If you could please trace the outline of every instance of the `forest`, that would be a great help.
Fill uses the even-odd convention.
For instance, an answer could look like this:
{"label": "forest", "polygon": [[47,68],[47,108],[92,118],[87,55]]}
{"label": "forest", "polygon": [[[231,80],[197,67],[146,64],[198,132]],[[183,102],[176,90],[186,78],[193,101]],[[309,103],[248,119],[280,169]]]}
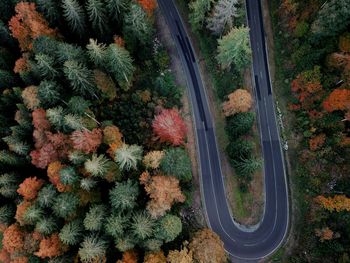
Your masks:
{"label": "forest", "polygon": [[192,165],[187,149],[187,130],[182,111],[182,97],[185,91],[175,83],[167,50],[156,36],[155,20],[156,0],[35,0],[31,1],[1,0],[0,11],[0,202],[0,263],[68,262],[169,263],[204,262],[226,262],[226,257],[222,241],[211,230],[199,227],[190,213],[192,200]]}
{"label": "forest", "polygon": [[276,75],[275,89],[280,99],[286,101],[289,132],[288,137],[291,150],[290,155],[292,170],[291,179],[294,190],[293,200],[296,204],[294,211],[296,215],[295,244],[286,262],[350,262],[350,213],[350,178],[349,153],[350,139],[350,33],[349,29],[350,21],[350,0],[309,1],[289,0],[274,0],[269,2],[273,26],[275,49]]}

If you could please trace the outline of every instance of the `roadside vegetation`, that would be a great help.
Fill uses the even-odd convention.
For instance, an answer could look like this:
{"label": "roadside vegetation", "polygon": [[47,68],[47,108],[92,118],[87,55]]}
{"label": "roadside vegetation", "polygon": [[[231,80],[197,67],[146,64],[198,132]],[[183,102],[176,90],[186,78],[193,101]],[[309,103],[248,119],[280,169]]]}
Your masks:
{"label": "roadside vegetation", "polygon": [[225,262],[226,257],[222,242],[217,235],[208,229],[197,229],[192,217],[182,217],[184,211],[191,206],[192,184],[191,162],[186,149],[186,128],[183,120],[181,100],[182,90],[174,83],[174,77],[169,69],[169,57],[164,47],[155,36],[154,13],[157,5],[155,0],[39,0],[24,2],[13,0],[3,0],[0,5],[0,176],[0,263],[69,262],[143,262],[147,263],[170,262]]}
{"label": "roadside vegetation", "polygon": [[[226,151],[230,164],[234,171],[235,189],[228,190],[234,192],[234,201],[237,211],[233,211],[238,220],[242,223],[249,215],[247,204],[252,204],[252,180],[257,173],[261,174],[262,164],[260,148],[256,143],[258,135],[254,126],[256,122],[253,99],[251,92],[251,87],[244,87],[244,74],[251,64],[251,52],[249,38],[249,30],[246,24],[245,1],[232,0],[206,1],[193,0],[185,7],[188,11],[191,27],[199,43],[200,51],[204,58],[206,66],[214,86],[214,92],[225,120],[224,127],[220,127],[218,122],[218,129],[223,129],[225,134],[225,140],[220,140],[221,147]],[[182,6],[187,5],[183,1],[179,1]]]}
{"label": "roadside vegetation", "polygon": [[274,33],[276,72],[276,82],[274,86],[280,99],[288,103],[287,114],[289,120],[287,124],[287,135],[292,152],[290,153],[292,170],[291,178],[296,199],[295,211],[297,216],[295,232],[295,244],[292,254],[285,262],[350,262],[350,252],[349,248],[350,236],[350,203],[349,156],[350,136],[349,132],[350,110],[350,1],[346,0],[310,1],[288,0],[272,0],[270,4],[270,11],[272,18]]}

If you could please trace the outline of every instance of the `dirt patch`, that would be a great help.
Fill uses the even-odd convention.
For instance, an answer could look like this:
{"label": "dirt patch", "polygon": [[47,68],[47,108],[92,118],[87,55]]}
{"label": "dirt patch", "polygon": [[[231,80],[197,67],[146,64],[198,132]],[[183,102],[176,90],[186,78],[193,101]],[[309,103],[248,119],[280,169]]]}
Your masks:
{"label": "dirt patch", "polygon": [[197,224],[202,227],[206,226],[205,216],[202,207],[200,189],[200,182],[197,156],[195,135],[191,111],[191,106],[189,100],[188,89],[186,88],[187,84],[179,56],[172,38],[170,31],[169,31],[165,20],[159,9],[158,9],[155,14],[157,30],[157,37],[167,50],[171,60],[171,64],[170,68],[172,72],[175,77],[176,84],[181,87],[182,87],[183,91],[182,104],[183,102],[182,114],[185,120],[186,125],[187,129],[187,140],[186,147],[188,150],[191,160],[192,164],[193,182],[194,189],[192,199],[193,199],[191,212],[195,218]]}

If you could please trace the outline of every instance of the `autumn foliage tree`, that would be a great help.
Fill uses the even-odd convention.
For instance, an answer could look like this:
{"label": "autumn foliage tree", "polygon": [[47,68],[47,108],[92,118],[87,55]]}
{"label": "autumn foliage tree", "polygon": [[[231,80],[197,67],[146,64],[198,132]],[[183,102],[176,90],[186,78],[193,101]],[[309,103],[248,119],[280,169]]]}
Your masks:
{"label": "autumn foliage tree", "polygon": [[148,203],[147,208],[150,214],[154,217],[159,217],[165,215],[166,211],[170,210],[172,205],[176,202],[185,202],[185,197],[182,193],[179,185],[179,181],[177,178],[170,176],[157,175],[155,176],[150,176],[148,172],[144,172],[140,177],[140,183],[144,185],[145,190],[151,199]]}
{"label": "autumn foliage tree", "polygon": [[35,4],[26,2],[20,2],[15,6],[16,16],[12,17],[9,23],[9,27],[14,38],[18,40],[20,47],[22,51],[27,51],[31,49],[33,40],[37,37],[43,35],[53,37],[57,36],[56,30],[49,28],[48,23],[42,15],[35,10]]}
{"label": "autumn foliage tree", "polygon": [[316,236],[318,236],[319,237],[321,242],[328,240],[329,240],[333,239],[334,235],[334,232],[328,227],[327,227],[320,229],[316,229],[315,232]]}
{"label": "autumn foliage tree", "polygon": [[346,211],[350,211],[350,198],[349,198],[344,195],[336,195],[333,197],[327,197],[320,195],[315,198],[315,201],[322,206],[322,207],[331,212],[335,211],[337,212]]}
{"label": "autumn foliage tree", "polygon": [[40,179],[39,179],[36,177],[28,177],[21,183],[18,190],[16,191],[21,195],[22,195],[25,200],[31,200],[35,198],[36,198],[38,192],[41,188],[44,183],[44,180]]}
{"label": "autumn foliage tree", "polygon": [[184,122],[177,109],[163,109],[161,113],[155,117],[152,124],[153,130],[155,134],[159,137],[162,142],[168,142],[176,146],[183,144],[186,134],[186,127]]}
{"label": "autumn foliage tree", "polygon": [[251,95],[247,90],[241,89],[237,89],[232,93],[227,96],[229,100],[223,103],[223,107],[224,115],[227,116],[233,115],[239,112],[247,112],[252,106],[253,100]]}
{"label": "autumn foliage tree", "polygon": [[218,235],[209,229],[204,229],[197,232],[193,238],[189,246],[190,250],[193,254],[193,257],[196,262],[203,263],[211,262],[214,263],[222,263],[226,262],[226,256],[223,242],[220,239]]}
{"label": "autumn foliage tree", "polygon": [[152,15],[154,11],[157,6],[157,1],[155,0],[138,0],[139,3],[146,12],[150,15]]}
{"label": "autumn foliage tree", "polygon": [[323,105],[324,109],[328,112],[332,112],[338,110],[344,111],[345,110],[350,110],[350,90],[346,89],[334,89],[330,94],[323,103]]}

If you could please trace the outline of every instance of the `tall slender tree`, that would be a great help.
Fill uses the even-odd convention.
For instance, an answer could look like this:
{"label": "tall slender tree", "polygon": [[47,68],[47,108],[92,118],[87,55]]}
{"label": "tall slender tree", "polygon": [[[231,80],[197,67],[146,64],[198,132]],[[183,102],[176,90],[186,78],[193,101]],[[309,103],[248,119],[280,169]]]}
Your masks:
{"label": "tall slender tree", "polygon": [[98,33],[101,37],[109,31],[108,26],[108,22],[107,11],[105,5],[105,3],[100,0],[87,0],[86,4],[86,8],[88,16],[89,19],[92,24],[94,31],[98,32]]}
{"label": "tall slender tree", "polygon": [[62,0],[63,15],[69,26],[72,31],[82,37],[85,33],[86,27],[86,17],[85,12],[83,8],[79,3],[78,1],[74,0]]}

